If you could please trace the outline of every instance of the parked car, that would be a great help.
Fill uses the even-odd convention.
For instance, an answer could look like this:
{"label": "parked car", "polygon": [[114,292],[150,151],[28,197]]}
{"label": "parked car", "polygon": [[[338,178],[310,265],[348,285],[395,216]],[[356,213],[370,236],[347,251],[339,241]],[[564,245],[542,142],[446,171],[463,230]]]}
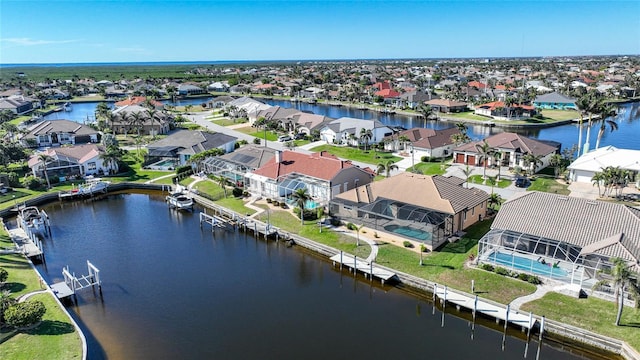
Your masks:
{"label": "parked car", "polygon": [[516,187],[525,188],[529,186],[530,184],[530,182],[528,178],[522,177],[520,177],[515,180],[515,185]]}
{"label": "parked car", "polygon": [[296,140],[304,139],[306,135],[305,133],[297,133],[294,138]]}
{"label": "parked car", "polygon": [[285,142],[290,141],[293,139],[288,135],[283,135],[278,137],[278,142]]}
{"label": "parked car", "polygon": [[12,188],[6,186],[2,183],[0,183],[0,194],[4,194],[12,190]]}

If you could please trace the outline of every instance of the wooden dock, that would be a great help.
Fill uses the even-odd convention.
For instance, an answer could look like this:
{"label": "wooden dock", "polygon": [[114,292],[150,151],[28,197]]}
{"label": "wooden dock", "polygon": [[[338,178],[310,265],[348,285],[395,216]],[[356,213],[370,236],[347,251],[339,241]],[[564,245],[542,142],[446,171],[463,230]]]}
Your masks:
{"label": "wooden dock", "polygon": [[396,274],[392,272],[377,266],[372,262],[367,262],[349,254],[345,254],[341,252],[335,255],[330,258],[334,265],[334,267],[336,263],[344,265],[351,269],[355,269],[355,271],[359,271],[370,277],[376,277],[380,279],[383,284],[390,279],[396,276]]}
{"label": "wooden dock", "polygon": [[443,300],[446,307],[446,302],[454,304],[468,309],[475,313],[476,312],[495,318],[496,320],[500,320],[517,325],[529,330],[534,327],[536,322],[531,313],[524,314],[517,311],[511,310],[508,304],[506,308],[481,299],[477,295],[473,297],[457,292],[450,290],[445,286],[434,285],[434,298],[437,297]]}
{"label": "wooden dock", "polygon": [[42,244],[40,240],[35,236],[28,236],[24,229],[18,227],[18,228],[8,230],[11,238],[16,245],[20,252],[21,252],[27,257],[40,257],[43,255]]}
{"label": "wooden dock", "polygon": [[68,297],[75,294],[79,290],[97,285],[102,296],[100,274],[100,270],[87,260],[88,275],[78,277],[70,272],[68,267],[63,268],[62,272],[64,281],[55,283],[50,286],[55,295],[60,299]]}

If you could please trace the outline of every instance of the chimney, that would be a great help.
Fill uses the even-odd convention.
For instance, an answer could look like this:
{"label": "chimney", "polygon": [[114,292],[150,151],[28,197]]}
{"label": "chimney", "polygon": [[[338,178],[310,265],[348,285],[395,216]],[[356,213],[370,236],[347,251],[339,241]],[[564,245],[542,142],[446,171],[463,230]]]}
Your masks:
{"label": "chimney", "polygon": [[282,161],[282,151],[278,150],[275,153],[275,159],[276,163],[281,163]]}

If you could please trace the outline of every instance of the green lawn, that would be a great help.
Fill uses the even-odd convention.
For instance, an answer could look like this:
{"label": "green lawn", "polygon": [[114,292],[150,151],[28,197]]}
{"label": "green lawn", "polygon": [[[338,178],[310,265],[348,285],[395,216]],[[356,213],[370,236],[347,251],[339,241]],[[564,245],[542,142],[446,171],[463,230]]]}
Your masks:
{"label": "green lawn", "polygon": [[580,117],[579,112],[574,110],[541,110],[541,114],[546,118],[552,119],[557,121],[566,120],[576,119]]}
{"label": "green lawn", "polygon": [[[417,164],[416,163],[415,168],[417,172],[425,175],[443,175],[446,171],[449,166],[448,164],[444,164],[437,162],[421,162]],[[408,172],[413,172],[413,166],[405,170]]]}
{"label": "green lawn", "polygon": [[[486,183],[484,180],[482,176],[483,175],[471,175],[469,178],[469,183],[491,186],[492,182],[491,178],[487,178]],[[501,188],[505,188],[509,186],[512,182],[511,180],[505,179],[504,178],[499,181],[494,186]]]}
{"label": "green lawn", "polygon": [[552,193],[556,193],[562,195],[569,195],[568,185],[559,183],[559,182],[552,178],[537,177],[536,179],[532,181],[530,186],[526,189],[529,191],[538,191]]}
{"label": "green lawn", "polygon": [[247,214],[252,215],[257,211],[244,206],[244,200],[241,198],[236,198],[232,196],[230,191],[228,191],[228,197],[224,199],[224,197],[220,199],[215,201],[216,204],[236,212],[240,214]]}
{"label": "green lawn", "polygon": [[464,120],[464,119],[480,121],[492,121],[494,120],[484,116],[477,115],[472,111],[468,111],[470,112],[450,113],[442,114],[442,117],[447,118],[454,118]]}
{"label": "green lawn", "polygon": [[542,298],[523,305],[521,310],[533,312],[538,315],[543,315],[550,319],[565,323],[608,336],[626,341],[636,350],[640,350],[640,310],[628,307],[624,308],[620,326],[614,326],[617,309],[616,303],[591,297],[579,299],[556,293],[548,293]]}
{"label": "green lawn", "polygon": [[239,124],[243,123],[247,123],[248,119],[236,119],[235,121],[227,118],[221,117],[215,117],[211,119],[212,123],[223,126],[227,126]]}
{"label": "green lawn", "polygon": [[[41,294],[30,298],[40,300],[45,304],[47,311],[43,318],[43,322],[35,329],[13,335],[10,331],[0,333],[0,339],[8,338],[0,346],[0,358],[4,360],[15,359],[68,359],[81,358],[82,349],[79,337],[66,315],[50,294]],[[6,289],[10,290],[13,296],[18,296],[41,289],[39,278],[23,255],[0,255],[0,266],[8,271],[9,275],[7,282]],[[0,228],[0,248],[12,248],[13,244],[4,228]]]}
{"label": "green lawn", "polygon": [[377,164],[387,160],[391,160],[395,163],[403,158],[395,156],[390,153],[382,152],[375,152],[372,150],[365,151],[357,148],[341,146],[325,145],[321,145],[311,149],[311,151],[317,152],[322,151],[326,151],[340,158],[372,164],[373,166],[377,166]]}
{"label": "green lawn", "polygon": [[[200,193],[204,193],[214,199],[224,198],[224,190],[216,183],[210,180],[205,180],[207,181],[202,181],[197,183],[192,187]],[[232,189],[228,188],[227,191],[227,195],[231,194]]]}

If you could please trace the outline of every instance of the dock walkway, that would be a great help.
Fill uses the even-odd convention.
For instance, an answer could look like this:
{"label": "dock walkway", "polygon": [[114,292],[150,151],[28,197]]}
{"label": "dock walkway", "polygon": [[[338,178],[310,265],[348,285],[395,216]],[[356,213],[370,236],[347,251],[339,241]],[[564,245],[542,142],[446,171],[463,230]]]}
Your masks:
{"label": "dock walkway", "polygon": [[342,264],[357,271],[360,271],[366,275],[370,276],[374,276],[380,279],[383,283],[397,275],[392,272],[375,265],[373,261],[369,262],[361,260],[354,256],[341,252],[333,256],[329,259],[335,264],[336,263]]}
{"label": "dock walkway", "polygon": [[521,313],[516,310],[512,310],[508,304],[506,308],[502,306],[477,297],[473,297],[451,290],[444,286],[435,286],[434,295],[447,302],[487,315],[491,317],[517,325],[530,330],[535,325],[536,321],[530,313],[525,314]]}
{"label": "dock walkway", "polygon": [[36,238],[35,240],[31,239],[23,229],[18,227],[19,228],[9,229],[8,231],[11,238],[18,248],[25,256],[29,257],[33,257],[42,256],[43,252],[42,247],[40,240]]}

